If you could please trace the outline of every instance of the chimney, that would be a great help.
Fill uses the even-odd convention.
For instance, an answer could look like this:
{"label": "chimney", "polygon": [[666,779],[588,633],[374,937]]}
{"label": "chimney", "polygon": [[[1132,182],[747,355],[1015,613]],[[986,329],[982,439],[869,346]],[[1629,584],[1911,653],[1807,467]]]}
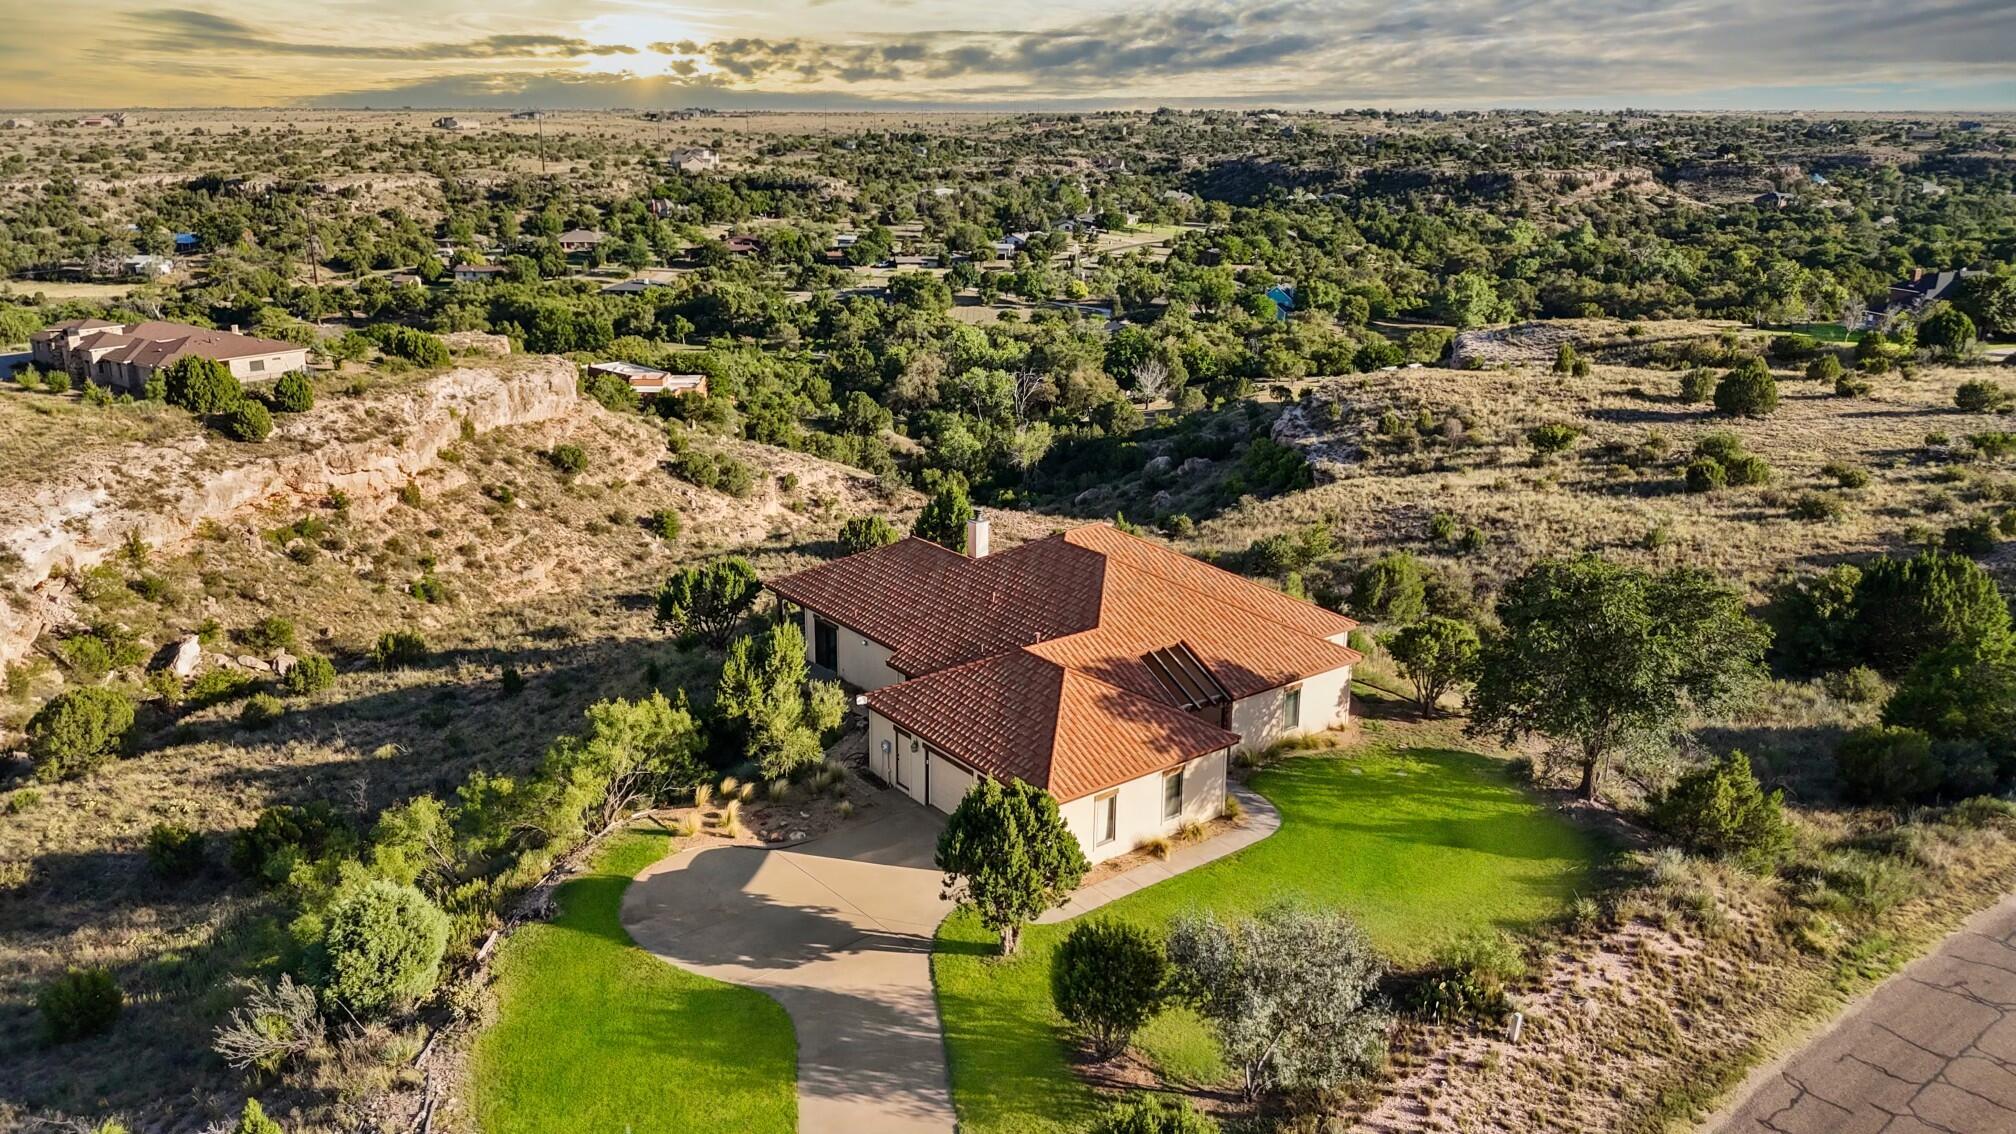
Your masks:
{"label": "chimney", "polygon": [[969,556],[976,559],[984,557],[989,553],[991,527],[989,522],[982,513],[976,511],[966,525],[966,551]]}

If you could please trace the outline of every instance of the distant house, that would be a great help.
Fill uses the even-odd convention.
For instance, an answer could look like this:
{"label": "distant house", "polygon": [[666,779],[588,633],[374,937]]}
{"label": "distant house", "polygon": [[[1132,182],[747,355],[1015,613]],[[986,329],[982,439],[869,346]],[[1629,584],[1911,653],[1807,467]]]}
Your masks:
{"label": "distant house", "polygon": [[418,274],[410,272],[392,273],[387,278],[387,282],[395,287],[402,287],[412,285],[421,285],[425,283],[424,279]]}
{"label": "distant house", "polygon": [[600,294],[611,295],[642,294],[653,288],[670,286],[670,279],[647,277],[634,277],[629,279],[608,285],[600,289]]}
{"label": "distant house", "polygon": [[451,116],[445,116],[434,120],[432,124],[434,128],[452,131],[460,131],[476,129],[480,124],[473,119]]}
{"label": "distant house", "polygon": [[173,259],[157,255],[141,254],[124,257],[119,264],[121,274],[128,277],[152,278],[171,274],[175,267]]}
{"label": "distant house", "polygon": [[1885,314],[1892,317],[1913,313],[1938,300],[1951,298],[1956,287],[1961,281],[1977,273],[1967,270],[1951,270],[1928,272],[1922,269],[1914,269],[1910,279],[1890,286]]}
{"label": "distant house", "polygon": [[0,129],[15,130],[33,128],[35,124],[32,119],[13,117],[0,122]]}
{"label": "distant house", "polygon": [[456,283],[480,283],[493,281],[502,277],[506,271],[504,267],[496,265],[461,264],[452,268],[453,278]]}
{"label": "distant house", "polygon": [[842,232],[835,235],[833,239],[833,247],[842,249],[854,246],[859,240],[858,234],[851,232]]}
{"label": "distant house", "polygon": [[713,149],[702,147],[674,149],[668,156],[667,163],[671,168],[685,172],[700,172],[716,169],[719,164],[719,157]]}
{"label": "distant house", "polygon": [[543,112],[536,110],[521,110],[512,114],[511,119],[525,121],[529,120],[537,120],[543,117]]}
{"label": "distant house", "polygon": [[1295,290],[1293,285],[1277,285],[1268,289],[1266,293],[1267,297],[1275,303],[1280,316],[1284,318],[1295,309]]}
{"label": "distant house", "polygon": [[1003,258],[1011,258],[1028,243],[1029,233],[1010,233],[1001,239],[994,242],[992,246],[997,255]]}
{"label": "distant house", "polygon": [[123,113],[115,112],[106,114],[87,116],[78,120],[78,126],[95,128],[124,127],[127,123],[127,116]]}
{"label": "distant house", "polygon": [[939,257],[930,255],[899,255],[890,258],[889,262],[891,266],[900,269],[933,269],[943,266]]}
{"label": "distant house", "polygon": [[1775,191],[1771,191],[1759,195],[1753,199],[1753,204],[1761,208],[1769,208],[1781,210],[1793,204],[1795,199],[1791,194]]}
{"label": "distant house", "polygon": [[725,241],[728,251],[733,255],[739,256],[757,254],[763,249],[763,243],[759,237],[745,234],[739,234],[728,237]]}
{"label": "distant house", "polygon": [[307,348],[296,344],[238,334],[235,326],[229,332],[155,320],[126,325],[106,320],[83,319],[55,324],[30,336],[31,353],[36,364],[46,369],[62,370],[76,379],[114,388],[138,391],[154,373],[187,356],[210,358],[225,364],[234,376],[244,379],[271,377],[308,367]]}
{"label": "distant house", "polygon": [[200,243],[199,237],[192,232],[178,232],[173,234],[172,240],[177,250],[185,250],[193,248]]}
{"label": "distant house", "polygon": [[561,233],[557,239],[562,252],[570,254],[589,252],[608,240],[606,235],[598,231],[577,229]]}
{"label": "distant house", "polygon": [[588,373],[614,376],[624,379],[640,397],[653,397],[666,394],[680,396],[695,394],[705,397],[707,390],[707,376],[703,374],[676,374],[655,368],[619,360],[591,364],[587,369]]}

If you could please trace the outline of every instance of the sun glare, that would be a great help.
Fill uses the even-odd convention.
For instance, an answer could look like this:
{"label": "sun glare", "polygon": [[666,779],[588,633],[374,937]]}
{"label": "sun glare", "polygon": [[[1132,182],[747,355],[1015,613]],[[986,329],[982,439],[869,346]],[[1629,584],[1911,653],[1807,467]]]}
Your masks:
{"label": "sun glare", "polygon": [[691,57],[663,50],[659,46],[688,42],[704,42],[715,37],[719,29],[703,12],[659,9],[623,11],[595,17],[581,24],[581,37],[600,44],[620,44],[633,48],[636,53],[590,56],[581,60],[580,70],[595,73],[629,73],[654,77],[673,73],[675,62],[696,63],[702,72],[711,68]]}

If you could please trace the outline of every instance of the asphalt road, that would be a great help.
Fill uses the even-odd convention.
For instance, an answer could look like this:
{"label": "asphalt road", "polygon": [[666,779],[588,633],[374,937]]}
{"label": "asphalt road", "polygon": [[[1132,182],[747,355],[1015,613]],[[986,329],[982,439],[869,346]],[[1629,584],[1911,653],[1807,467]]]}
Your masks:
{"label": "asphalt road", "polygon": [[2016,895],[1976,917],[1930,954],[1904,969],[1809,1045],[1755,1082],[1750,1095],[1714,1130],[1722,1134],[2007,1134],[2016,1133]]}

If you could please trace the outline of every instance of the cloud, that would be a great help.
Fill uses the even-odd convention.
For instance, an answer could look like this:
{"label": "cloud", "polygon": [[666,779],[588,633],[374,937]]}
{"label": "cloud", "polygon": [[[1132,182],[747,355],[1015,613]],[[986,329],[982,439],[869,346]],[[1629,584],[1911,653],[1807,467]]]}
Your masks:
{"label": "cloud", "polygon": [[[115,88],[203,102],[233,95],[345,104],[493,105],[507,99],[545,105],[711,105],[725,107],[1051,107],[1111,105],[1454,106],[1638,105],[1672,107],[1726,105],[1735,91],[1764,105],[1869,107],[1879,97],[1897,106],[2016,106],[2016,76],[2007,59],[2016,38],[2016,5],[2004,0],[1923,0],[1908,8],[1878,0],[1404,0],[1117,0],[1073,10],[1012,0],[979,8],[925,0],[893,15],[886,0],[748,0],[733,6],[686,0],[674,7],[651,0],[356,0],[357,35],[292,31],[264,14],[294,0],[235,0],[231,7],[150,7],[106,21],[57,74],[71,96],[97,100]],[[262,69],[260,77],[219,89],[192,79],[174,87],[190,59]],[[54,86],[24,83],[18,70],[0,74],[0,96],[53,97]],[[77,20],[63,4],[34,10],[35,21]],[[21,41],[64,45],[80,37],[22,32]],[[631,42],[611,28],[648,28]],[[998,22],[1010,31],[951,20]]]}
{"label": "cloud", "polygon": [[622,44],[597,44],[581,38],[546,34],[496,34],[462,42],[436,42],[399,45],[295,41],[270,38],[252,25],[228,17],[193,9],[163,8],[133,12],[129,21],[144,33],[146,46],[182,51],[239,52],[266,55],[358,59],[428,61],[520,59],[546,60],[637,54],[637,48]]}

